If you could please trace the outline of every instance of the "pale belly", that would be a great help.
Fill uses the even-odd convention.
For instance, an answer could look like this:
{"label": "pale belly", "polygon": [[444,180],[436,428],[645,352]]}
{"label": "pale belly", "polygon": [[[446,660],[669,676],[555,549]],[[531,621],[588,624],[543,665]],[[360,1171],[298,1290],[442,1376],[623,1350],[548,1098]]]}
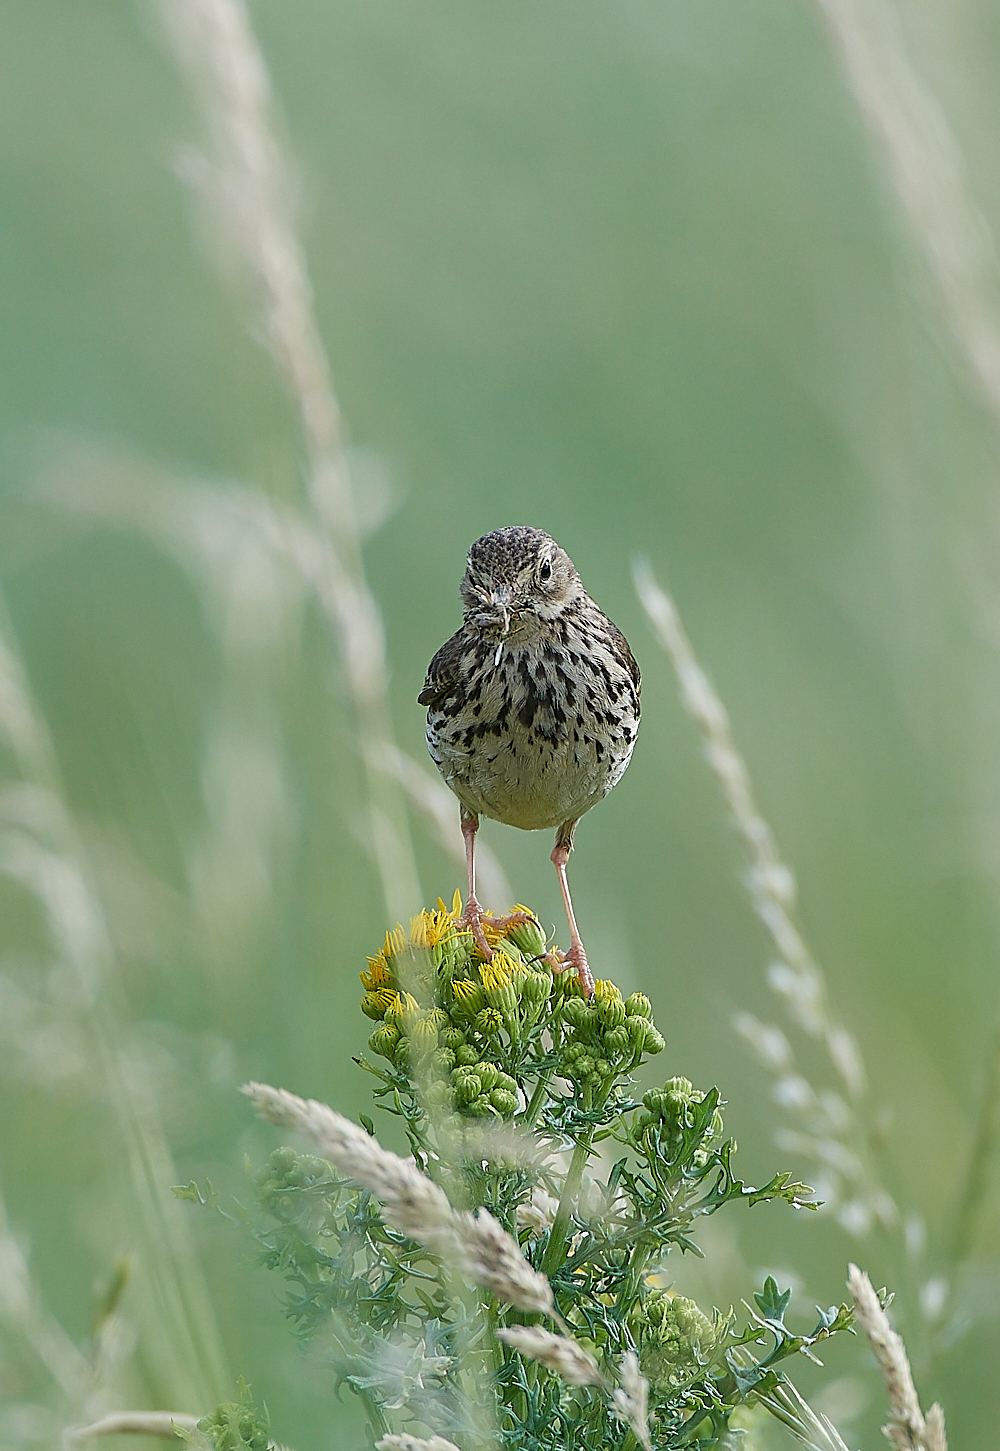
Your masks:
{"label": "pale belly", "polygon": [[497,670],[490,661],[471,674],[468,693],[458,711],[430,710],[427,731],[428,749],[445,781],[468,810],[525,830],[553,828],[581,817],[618,783],[631,758],[638,722],[631,695],[622,690],[596,697],[582,686],[568,697],[564,686],[561,691],[551,661],[546,674],[535,665],[532,681],[526,681],[519,654],[514,651]]}
{"label": "pale belly", "polygon": [[583,746],[575,750],[570,742],[536,748],[515,737],[500,740],[492,739],[473,752],[453,748],[439,739],[433,741],[428,734],[430,752],[449,787],[470,811],[525,830],[547,829],[578,819],[607,794],[620,778],[627,765],[632,750],[616,761],[599,760],[591,747]]}

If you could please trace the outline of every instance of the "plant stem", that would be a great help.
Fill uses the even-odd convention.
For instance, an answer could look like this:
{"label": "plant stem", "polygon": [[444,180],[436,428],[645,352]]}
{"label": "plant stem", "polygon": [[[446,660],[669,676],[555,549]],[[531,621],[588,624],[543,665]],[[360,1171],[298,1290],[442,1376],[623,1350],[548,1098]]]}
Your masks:
{"label": "plant stem", "polygon": [[544,1095],[552,1076],[553,1069],[540,1074],[521,1121],[523,1126],[527,1128],[533,1128],[544,1099]]}
{"label": "plant stem", "polygon": [[980,1209],[987,1191],[989,1170],[996,1151],[998,1134],[998,1102],[1000,1098],[1000,1029],[997,1029],[991,1047],[977,1126],[962,1194],[958,1202],[950,1256],[953,1265],[959,1265],[967,1259],[972,1247]]}
{"label": "plant stem", "polygon": [[578,1143],[574,1152],[563,1188],[558,1208],[550,1233],[548,1245],[541,1266],[542,1272],[549,1275],[559,1268],[565,1258],[568,1228],[573,1206],[580,1186],[582,1175],[588,1159],[594,1131],[593,1125]]}

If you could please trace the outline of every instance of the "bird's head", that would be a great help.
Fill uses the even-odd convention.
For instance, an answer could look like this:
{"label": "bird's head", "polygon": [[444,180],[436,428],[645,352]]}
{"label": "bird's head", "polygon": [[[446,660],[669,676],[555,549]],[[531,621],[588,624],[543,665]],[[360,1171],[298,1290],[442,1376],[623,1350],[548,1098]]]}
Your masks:
{"label": "bird's head", "polygon": [[516,526],[497,530],[483,536],[470,549],[461,589],[466,622],[485,633],[502,638],[535,620],[553,621],[584,592],[580,578],[568,555],[548,534],[530,527]]}

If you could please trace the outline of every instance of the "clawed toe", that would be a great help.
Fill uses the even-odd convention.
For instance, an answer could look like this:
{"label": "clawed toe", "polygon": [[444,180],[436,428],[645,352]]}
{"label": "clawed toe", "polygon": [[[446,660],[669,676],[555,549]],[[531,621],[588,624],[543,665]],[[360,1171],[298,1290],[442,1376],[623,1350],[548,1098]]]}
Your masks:
{"label": "clawed toe", "polygon": [[456,926],[461,930],[469,931],[473,938],[479,951],[486,961],[490,961],[493,955],[493,951],[488,942],[482,925],[486,915],[478,902],[474,897],[470,897],[461,917],[456,920]]}
{"label": "clawed toe", "polygon": [[483,909],[475,898],[471,897],[467,902],[464,912],[456,921],[458,929],[470,932],[480,953],[486,961],[491,961],[493,954],[493,949],[490,945],[483,926],[488,925],[492,933],[502,936],[513,928],[530,923],[538,926],[537,920],[532,913],[525,910],[518,910],[497,919]]}
{"label": "clawed toe", "polygon": [[594,980],[582,942],[576,942],[567,954],[556,948],[549,956],[558,972],[571,968],[576,970],[579,983],[585,997],[590,998],[594,993]]}

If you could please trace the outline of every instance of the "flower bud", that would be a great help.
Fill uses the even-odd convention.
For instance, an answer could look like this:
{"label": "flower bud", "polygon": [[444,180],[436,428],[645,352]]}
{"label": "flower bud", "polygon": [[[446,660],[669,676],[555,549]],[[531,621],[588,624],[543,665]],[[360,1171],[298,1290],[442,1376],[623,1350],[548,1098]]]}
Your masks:
{"label": "flower bud", "polygon": [[361,1002],[362,1013],[374,1020],[381,1020],[385,1010],[385,1006],[380,1000],[380,992],[374,991],[364,993]]}
{"label": "flower bud", "polygon": [[489,1097],[484,1094],[480,1094],[468,1107],[467,1111],[474,1117],[487,1117],[492,1116],[493,1110]]}
{"label": "flower bud", "polygon": [[585,1053],[575,1063],[572,1077],[583,1079],[588,1077],[594,1072],[595,1066],[595,1059],[589,1054]]}
{"label": "flower bud", "polygon": [[471,1020],[486,1005],[486,997],[481,986],[468,979],[455,979],[452,983],[452,992],[455,1004],[463,1016]]}
{"label": "flower bud", "polygon": [[573,1027],[577,1028],[582,1027],[586,1020],[588,1008],[583,998],[571,998],[562,1006],[562,1018]]}
{"label": "flower bud", "polygon": [[385,1021],[393,1021],[399,1024],[404,1020],[419,1012],[419,1006],[415,998],[408,993],[393,994],[393,1000],[386,1008]]}
{"label": "flower bud", "polygon": [[523,977],[520,982],[522,998],[536,1006],[545,1002],[552,991],[552,979],[550,974],[533,971],[528,971]]}
{"label": "flower bud", "polygon": [[627,1017],[625,1026],[628,1033],[634,1051],[642,1051],[645,1044],[648,1020],[638,1016]]}
{"label": "flower bud", "polygon": [[393,1060],[395,1048],[400,1036],[398,1028],[393,1024],[381,1023],[379,1027],[373,1032],[368,1041],[369,1049],[377,1054]]}
{"label": "flower bud", "polygon": [[468,1045],[464,1045],[456,1051],[456,1063],[460,1066],[466,1066],[470,1067],[476,1063],[478,1056],[474,1048]]}
{"label": "flower bud", "polygon": [[612,1067],[609,1061],[605,1058],[598,1058],[595,1062],[594,1073],[596,1077],[603,1079],[609,1077],[612,1072]]}
{"label": "flower bud", "polygon": [[439,1079],[429,1084],[424,1095],[424,1100],[427,1107],[433,1110],[438,1110],[451,1104],[452,1093],[449,1085]]}
{"label": "flower bud", "polygon": [[497,1086],[500,1080],[500,1070],[497,1065],[491,1062],[478,1062],[475,1067],[475,1073],[479,1078],[484,1091],[489,1091]]}
{"label": "flower bud", "polygon": [[640,992],[635,992],[626,999],[625,1005],[627,1016],[632,1017],[639,1017],[650,1019],[652,1015],[652,1004],[646,995]]}
{"label": "flower bud", "polygon": [[455,1067],[456,1059],[454,1051],[446,1047],[440,1047],[434,1052],[432,1061],[435,1068],[444,1073],[449,1073]]}
{"label": "flower bud", "polygon": [[482,1093],[482,1085],[478,1076],[474,1074],[468,1074],[459,1079],[455,1086],[455,1098],[460,1107],[468,1107]]}
{"label": "flower bud", "polygon": [[454,1027],[446,1027],[441,1036],[441,1040],[444,1046],[454,1051],[464,1046],[466,1041],[464,1033],[460,1030]]}
{"label": "flower bud", "polygon": [[620,1055],[628,1050],[630,1043],[629,1032],[624,1023],[620,1026],[614,1027],[605,1033],[603,1039],[604,1046],[607,1052]]}
{"label": "flower bud", "polygon": [[[527,958],[539,957],[546,952],[546,941],[537,921],[533,920],[509,929],[506,936],[519,950]],[[515,907],[513,911],[528,910],[523,908]]]}
{"label": "flower bud", "polygon": [[514,986],[510,981],[500,986],[485,988],[486,999],[490,1006],[502,1014],[502,1020],[510,1020],[515,1014],[517,1007],[517,995]]}
{"label": "flower bud", "polygon": [[651,1055],[661,1052],[665,1047],[665,1039],[653,1025],[647,1021],[647,1028],[644,1046],[645,1051]]}
{"label": "flower bud", "polygon": [[497,1087],[491,1091],[489,1097],[492,1107],[505,1117],[512,1115],[517,1109],[517,1098],[515,1094],[503,1088]]}
{"label": "flower bud", "polygon": [[395,1047],[393,1054],[393,1062],[401,1072],[408,1073],[411,1067],[411,1052],[409,1039],[401,1037]]}
{"label": "flower bud", "polygon": [[599,1021],[608,1028],[615,1028],[624,1023],[626,1016],[625,1004],[618,998],[608,996],[603,998],[598,1002],[596,1010]]}
{"label": "flower bud", "polygon": [[430,1015],[426,1016],[421,1015],[408,1018],[405,1025],[414,1052],[419,1055],[427,1055],[436,1049],[438,1042],[438,1030]]}
{"label": "flower bud", "polygon": [[474,1025],[476,1031],[486,1037],[499,1037],[504,1025],[503,1015],[497,1008],[488,1007],[483,1009],[477,1014]]}

